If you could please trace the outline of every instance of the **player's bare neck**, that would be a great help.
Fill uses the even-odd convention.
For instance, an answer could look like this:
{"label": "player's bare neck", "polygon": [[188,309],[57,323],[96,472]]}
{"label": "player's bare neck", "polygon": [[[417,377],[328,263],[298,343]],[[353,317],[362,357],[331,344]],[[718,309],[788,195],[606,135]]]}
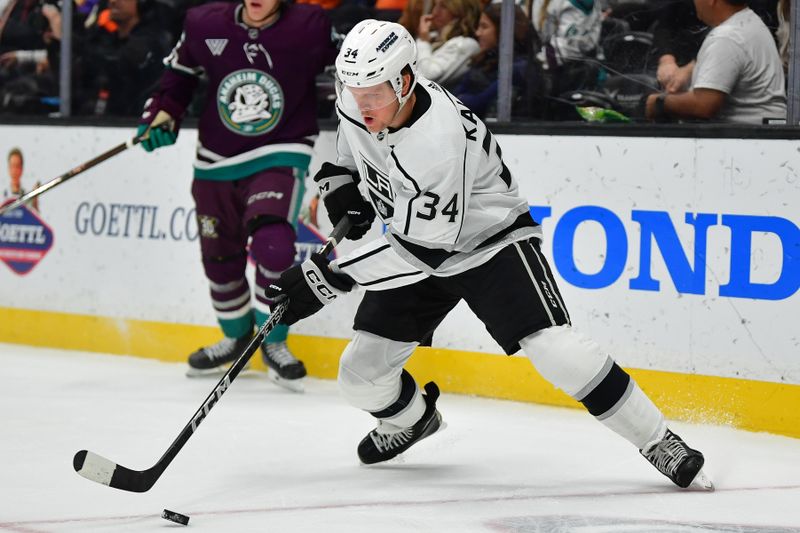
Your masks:
{"label": "player's bare neck", "polygon": [[395,129],[401,128],[411,117],[416,101],[416,94],[412,94],[389,125],[390,128]]}
{"label": "player's bare neck", "polygon": [[261,19],[255,19],[250,16],[246,7],[242,12],[242,19],[245,24],[250,27],[260,29],[274,24],[280,16],[281,3],[278,3],[274,10]]}

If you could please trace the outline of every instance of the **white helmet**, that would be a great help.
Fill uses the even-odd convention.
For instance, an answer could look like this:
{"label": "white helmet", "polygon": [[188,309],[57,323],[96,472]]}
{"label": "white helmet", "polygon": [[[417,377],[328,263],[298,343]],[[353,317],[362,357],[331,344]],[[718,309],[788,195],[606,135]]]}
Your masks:
{"label": "white helmet", "polygon": [[[412,93],[416,83],[416,71],[417,51],[415,41],[402,25],[391,22],[368,19],[360,22],[349,32],[343,42],[335,63],[339,82],[348,87],[372,87],[388,80],[402,106]],[[402,77],[401,72],[406,66],[410,67],[412,75],[411,87],[407,95],[402,97]]]}

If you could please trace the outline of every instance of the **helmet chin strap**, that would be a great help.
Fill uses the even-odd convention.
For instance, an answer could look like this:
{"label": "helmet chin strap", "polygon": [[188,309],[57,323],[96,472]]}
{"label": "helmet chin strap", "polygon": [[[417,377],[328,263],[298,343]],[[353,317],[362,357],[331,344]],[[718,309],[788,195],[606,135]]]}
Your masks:
{"label": "helmet chin strap", "polygon": [[[413,89],[415,85],[414,75],[412,73],[412,78],[409,84],[409,89],[408,93],[404,96],[396,92],[397,98],[400,105],[390,121],[389,123],[395,122],[394,121],[400,113],[405,105],[408,101],[413,93]],[[402,92],[402,85],[401,90]]]}

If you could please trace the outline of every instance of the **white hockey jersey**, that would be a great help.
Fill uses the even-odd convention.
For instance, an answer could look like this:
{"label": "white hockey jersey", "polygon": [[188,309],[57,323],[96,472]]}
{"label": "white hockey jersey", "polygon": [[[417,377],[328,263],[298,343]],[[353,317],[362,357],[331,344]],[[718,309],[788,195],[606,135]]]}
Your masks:
{"label": "white hockey jersey", "polygon": [[339,126],[337,138],[338,165],[359,173],[362,192],[372,203],[380,220],[388,227],[385,234],[333,262],[332,267],[349,275],[360,285],[370,290],[382,290],[410,284],[430,276],[449,276],[483,264],[509,243],[541,235],[540,226],[531,218],[527,202],[519,196],[517,183],[503,162],[501,149],[483,122],[451,94],[433,82],[418,76],[415,106],[412,115],[404,126],[396,130],[390,128],[377,134],[369,133],[359,116],[348,115],[338,104]]}

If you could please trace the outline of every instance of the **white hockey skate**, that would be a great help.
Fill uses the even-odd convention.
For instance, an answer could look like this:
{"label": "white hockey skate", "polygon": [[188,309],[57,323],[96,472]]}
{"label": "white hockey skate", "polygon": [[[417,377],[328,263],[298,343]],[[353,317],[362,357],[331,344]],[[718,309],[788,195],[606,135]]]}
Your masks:
{"label": "white hockey skate", "polygon": [[293,355],[285,342],[267,343],[261,345],[262,360],[268,368],[268,372],[267,376],[278,385],[293,392],[301,393],[305,391],[304,382],[304,378],[307,373],[304,364]]}

